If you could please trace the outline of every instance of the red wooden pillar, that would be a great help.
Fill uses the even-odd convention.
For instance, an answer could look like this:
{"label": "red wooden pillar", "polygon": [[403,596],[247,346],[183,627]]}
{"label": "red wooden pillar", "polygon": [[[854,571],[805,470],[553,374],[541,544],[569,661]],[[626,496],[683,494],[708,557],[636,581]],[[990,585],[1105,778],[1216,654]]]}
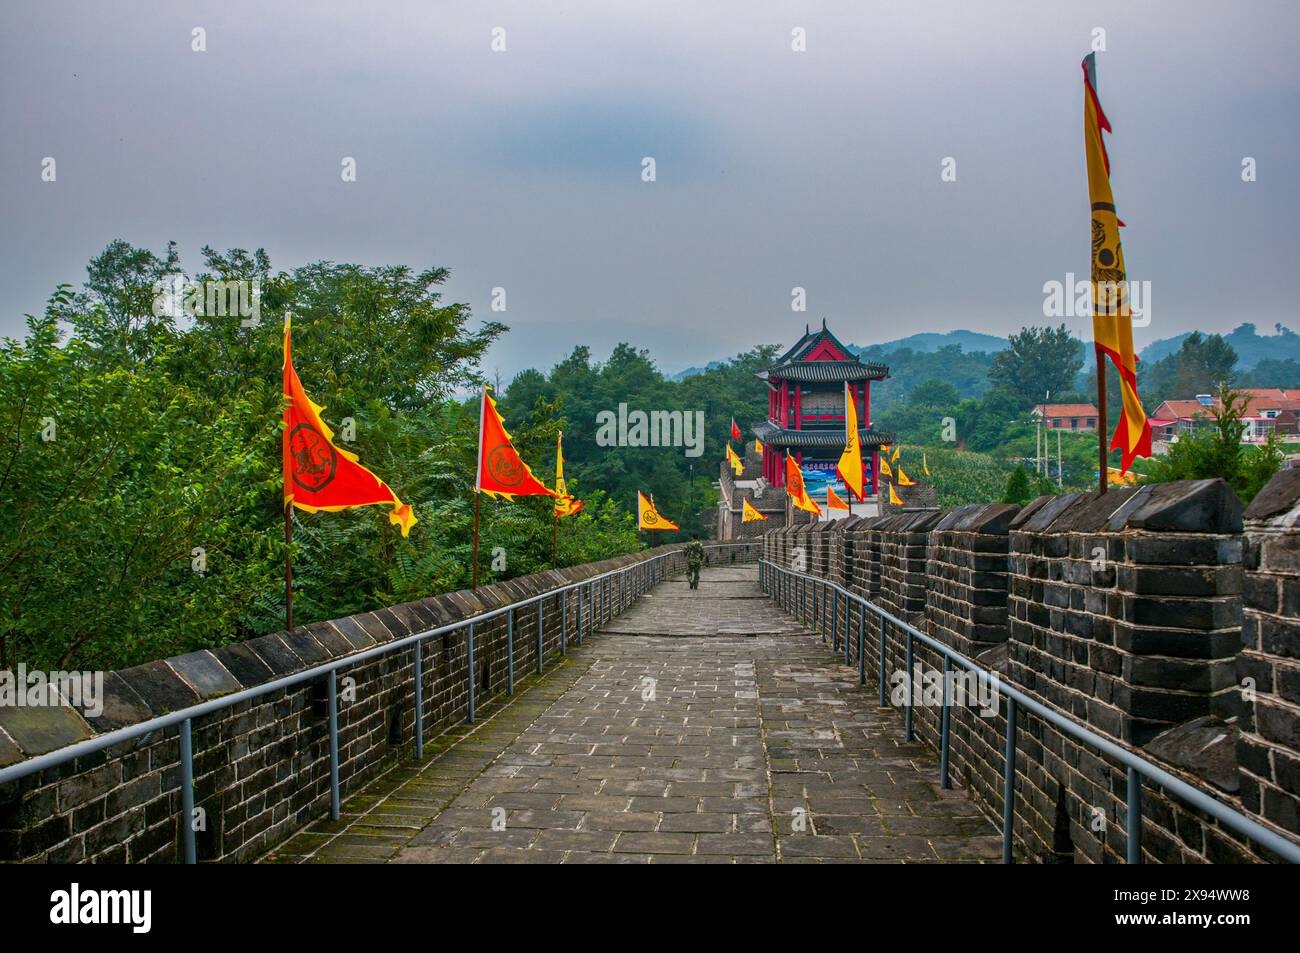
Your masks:
{"label": "red wooden pillar", "polygon": [[780,425],[782,429],[788,429],[789,411],[789,386],[788,381],[783,380],[781,384],[782,388],[780,407],[781,414]]}
{"label": "red wooden pillar", "polygon": [[863,392],[863,409],[862,418],[864,427],[868,427],[871,425],[870,410],[870,386],[869,381],[864,381],[862,386]]}
{"label": "red wooden pillar", "polygon": [[801,385],[796,385],[795,398],[795,430],[802,430],[802,420]]}

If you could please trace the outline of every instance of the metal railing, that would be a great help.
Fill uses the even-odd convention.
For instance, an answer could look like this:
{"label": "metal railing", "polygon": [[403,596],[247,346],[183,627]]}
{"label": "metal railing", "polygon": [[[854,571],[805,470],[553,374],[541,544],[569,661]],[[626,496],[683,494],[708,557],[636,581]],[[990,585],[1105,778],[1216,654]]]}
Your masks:
{"label": "metal railing", "polygon": [[1002,862],[1013,863],[1017,715],[1021,709],[1040,718],[1076,740],[1123,764],[1127,770],[1126,862],[1141,863],[1142,787],[1144,779],[1209,815],[1228,828],[1292,863],[1300,863],[1300,845],[1166,771],[1146,758],[1107,739],[1080,722],[1037,701],[1003,680],[999,675],[903,621],[868,600],[827,579],[788,569],[763,558],[759,562],[759,585],[779,606],[797,617],[807,618],[809,593],[802,581],[814,584],[814,624],[830,622],[832,645],[839,643],[840,599],[844,598],[844,663],[850,664],[850,602],[860,607],[856,637],[859,684],[866,685],[865,631],[868,612],[876,617],[878,638],[879,706],[889,707],[886,689],[886,624],[894,626],[904,634],[909,688],[904,706],[904,732],[908,741],[915,740],[913,717],[914,698],[910,687],[915,642],[941,654],[944,666],[940,738],[940,787],[950,789],[949,766],[951,706],[949,673],[954,665],[989,680],[998,697],[1006,698],[1006,716],[1003,782]]}
{"label": "metal railing", "polygon": [[[328,714],[330,818],[337,821],[340,813],[339,746],[337,672],[415,645],[413,683],[415,715],[414,757],[423,757],[424,736],[423,697],[423,642],[465,629],[468,689],[466,721],[472,724],[476,720],[475,627],[503,615],[507,618],[507,696],[515,694],[515,617],[521,610],[536,604],[537,620],[536,673],[544,673],[545,602],[558,599],[561,611],[559,657],[567,655],[570,593],[577,594],[577,644],[596,629],[595,600],[598,593],[609,620],[628,608],[641,595],[685,565],[682,549],[676,549],[576,582],[566,584],[528,598],[448,624],[418,632],[271,681],[116,730],[0,768],[0,785],[87,755],[173,727],[178,726],[181,776],[181,823],[184,863],[196,864],[192,729],[194,719],[288,688],[322,678],[326,680]],[[726,550],[731,562],[744,562],[759,555],[759,541],[706,544],[706,554]],[[681,566],[668,565],[675,559]]]}

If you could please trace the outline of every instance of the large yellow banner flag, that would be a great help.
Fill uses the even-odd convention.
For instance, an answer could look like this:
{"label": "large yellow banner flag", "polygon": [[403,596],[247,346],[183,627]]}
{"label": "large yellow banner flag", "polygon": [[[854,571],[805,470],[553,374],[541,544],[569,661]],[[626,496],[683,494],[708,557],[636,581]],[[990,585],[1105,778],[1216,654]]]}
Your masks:
{"label": "large yellow banner flag", "polygon": [[1094,338],[1099,363],[1108,356],[1120,374],[1123,411],[1108,449],[1121,449],[1121,472],[1126,471],[1136,456],[1151,456],[1151,428],[1136,391],[1136,364],[1132,335],[1132,324],[1125,265],[1119,231],[1122,222],[1118,218],[1109,179],[1109,159],[1102,133],[1112,131],[1096,93],[1095,53],[1091,53],[1083,60],[1084,86],[1084,139],[1091,212],[1091,273],[1094,319]]}
{"label": "large yellow banner flag", "polygon": [[837,465],[836,471],[852,496],[861,502],[864,498],[864,486],[863,465],[857,419],[856,404],[849,384],[845,381],[845,410],[846,444]]}
{"label": "large yellow banner flag", "polygon": [[787,451],[786,458],[786,489],[795,507],[814,514],[820,516],[822,512],[816,502],[811,499],[807,492],[803,481],[801,467]]}
{"label": "large yellow banner flag", "polygon": [[748,499],[742,499],[742,523],[766,520],[770,517],[763,514],[751,505]]}
{"label": "large yellow banner flag", "polygon": [[653,502],[645,493],[638,491],[638,529],[647,531],[656,530],[666,530],[670,531],[681,529],[678,525],[658,514]]}

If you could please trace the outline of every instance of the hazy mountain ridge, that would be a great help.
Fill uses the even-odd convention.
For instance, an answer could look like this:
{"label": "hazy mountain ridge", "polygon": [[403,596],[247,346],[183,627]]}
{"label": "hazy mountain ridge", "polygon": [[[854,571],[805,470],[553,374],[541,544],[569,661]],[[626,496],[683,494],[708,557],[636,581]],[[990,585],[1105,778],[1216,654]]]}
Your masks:
{"label": "hazy mountain ridge", "polygon": [[[980,352],[995,353],[1008,345],[1008,339],[984,333],[960,329],[944,333],[920,333],[889,341],[866,345],[845,344],[856,355],[868,354],[869,359],[878,360],[893,352],[906,348],[918,353],[934,353],[945,347],[958,346],[966,353]],[[1264,360],[1294,360],[1300,363],[1300,336],[1279,322],[1274,325],[1275,334],[1258,334],[1256,324],[1244,322],[1223,337],[1236,351],[1238,357],[1237,370],[1248,370]],[[1179,350],[1184,340],[1193,332],[1187,332],[1154,341],[1138,352],[1141,361],[1152,363]],[[680,380],[720,366],[724,361],[714,360],[703,366],[692,366],[670,376],[671,380]],[[1091,341],[1082,344],[1086,361],[1092,354]]]}

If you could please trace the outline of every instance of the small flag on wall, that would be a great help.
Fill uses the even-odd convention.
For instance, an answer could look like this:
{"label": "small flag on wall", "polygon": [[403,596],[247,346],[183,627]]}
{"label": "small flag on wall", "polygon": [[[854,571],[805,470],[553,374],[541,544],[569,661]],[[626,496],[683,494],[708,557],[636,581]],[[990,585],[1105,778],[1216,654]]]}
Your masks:
{"label": "small flag on wall", "polygon": [[681,529],[678,525],[658,514],[653,502],[645,493],[638,491],[638,529],[647,531],[664,530],[670,531]]}

